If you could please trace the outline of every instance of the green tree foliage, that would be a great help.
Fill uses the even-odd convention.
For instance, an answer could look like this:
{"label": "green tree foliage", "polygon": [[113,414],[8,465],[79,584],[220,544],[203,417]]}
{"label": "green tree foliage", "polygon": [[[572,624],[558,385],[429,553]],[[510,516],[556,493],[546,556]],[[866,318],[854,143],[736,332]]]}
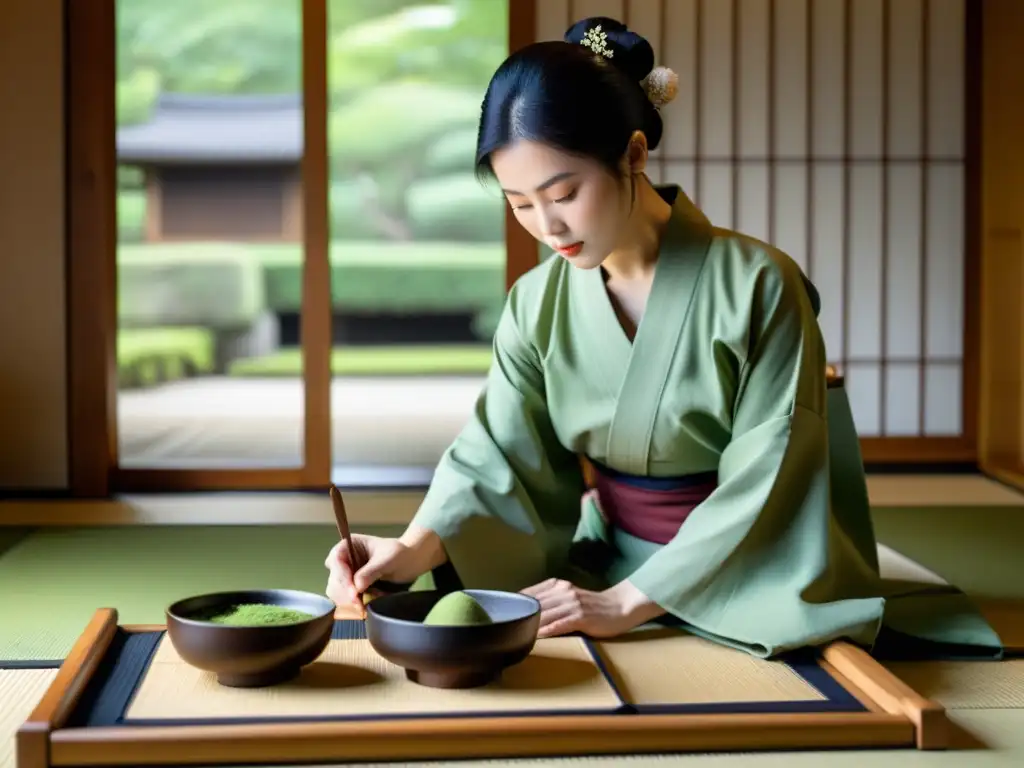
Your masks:
{"label": "green tree foliage", "polygon": [[[360,221],[360,237],[401,238],[501,239],[501,200],[477,184],[478,192],[469,192],[476,124],[486,83],[507,52],[507,0],[328,0],[328,40],[329,134],[333,183],[347,191],[332,204],[336,236],[346,237],[346,222]],[[302,0],[118,0],[117,103],[120,126],[147,122],[160,93],[217,94],[278,94],[302,91]],[[437,220],[415,220],[416,212],[444,209],[443,198],[426,205],[427,196],[451,187],[461,190],[444,215],[446,222],[466,218],[454,231]]]}

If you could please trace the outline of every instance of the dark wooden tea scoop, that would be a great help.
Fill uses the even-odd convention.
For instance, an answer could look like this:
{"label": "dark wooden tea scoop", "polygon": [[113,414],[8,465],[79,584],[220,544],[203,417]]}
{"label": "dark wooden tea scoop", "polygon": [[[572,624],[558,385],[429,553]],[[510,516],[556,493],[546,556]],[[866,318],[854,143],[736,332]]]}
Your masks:
{"label": "dark wooden tea scoop", "polygon": [[[354,573],[360,569],[364,564],[361,560],[359,551],[354,546],[343,500],[340,490],[334,484],[330,485],[330,494],[337,528],[340,537],[347,543],[352,567]],[[393,593],[407,591],[412,584],[402,584],[379,579],[371,585],[374,591],[385,593]]]}

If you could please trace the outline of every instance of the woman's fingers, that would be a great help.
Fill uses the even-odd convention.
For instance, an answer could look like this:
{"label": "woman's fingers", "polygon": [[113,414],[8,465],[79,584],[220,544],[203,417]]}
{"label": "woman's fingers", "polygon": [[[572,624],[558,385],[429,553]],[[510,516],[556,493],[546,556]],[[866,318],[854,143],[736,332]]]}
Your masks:
{"label": "woman's fingers", "polygon": [[564,580],[551,579],[522,591],[536,598],[541,605],[541,617],[538,637],[551,637],[580,629],[586,618],[582,593],[576,586]]}
{"label": "woman's fingers", "polygon": [[370,555],[368,560],[352,577],[353,586],[357,591],[362,592],[370,589],[373,583],[384,576],[385,571],[391,566],[390,558],[385,553]]}
{"label": "woman's fingers", "polygon": [[574,594],[576,588],[571,583],[563,580],[555,579],[549,579],[526,589],[522,590],[522,594],[534,597],[541,603],[542,607],[554,600],[563,599],[565,596]]}
{"label": "woman's fingers", "polygon": [[622,627],[621,610],[606,592],[594,592],[580,588],[568,581],[551,579],[523,590],[523,593],[535,597],[541,605],[541,613],[538,637],[552,637],[577,632],[598,637],[614,636],[628,627]]}
{"label": "woman's fingers", "polygon": [[329,575],[327,587],[327,596],[337,605],[355,604],[361,607],[362,603],[359,594],[354,585],[348,549],[345,541],[341,541],[330,550],[324,564],[329,569]]}
{"label": "woman's fingers", "polygon": [[538,631],[538,638],[558,637],[573,632],[583,631],[583,624],[581,619],[574,615],[570,615],[565,617],[554,620],[547,624],[541,626]]}
{"label": "woman's fingers", "polygon": [[578,620],[582,617],[582,613],[578,604],[571,601],[561,601],[554,603],[546,608],[542,609],[541,618],[541,629],[543,630],[553,623],[560,622],[570,619],[574,619]]}
{"label": "woman's fingers", "polygon": [[342,572],[350,572],[350,563],[351,561],[347,545],[345,541],[339,541],[330,550],[325,560],[324,564],[332,574]]}

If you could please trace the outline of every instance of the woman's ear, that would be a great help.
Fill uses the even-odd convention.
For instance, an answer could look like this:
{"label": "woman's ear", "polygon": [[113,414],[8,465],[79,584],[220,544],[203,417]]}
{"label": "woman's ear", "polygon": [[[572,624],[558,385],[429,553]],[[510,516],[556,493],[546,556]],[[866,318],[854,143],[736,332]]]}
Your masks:
{"label": "woman's ear", "polygon": [[645,134],[641,131],[634,131],[629,142],[626,155],[626,159],[630,173],[634,175],[642,173],[646,170],[646,165],[648,157],[648,147]]}

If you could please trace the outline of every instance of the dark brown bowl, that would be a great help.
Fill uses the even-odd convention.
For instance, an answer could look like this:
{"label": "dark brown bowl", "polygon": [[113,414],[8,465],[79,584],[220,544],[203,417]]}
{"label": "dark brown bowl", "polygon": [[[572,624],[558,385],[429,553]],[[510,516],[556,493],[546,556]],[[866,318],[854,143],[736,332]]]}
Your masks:
{"label": "dark brown bowl", "polygon": [[[333,627],[335,606],[330,599],[311,593],[289,590],[247,590],[199,595],[175,602],[166,609],[168,636],[179,656],[187,663],[197,668],[215,673],[220,684],[231,687],[260,687],[278,684],[297,676],[302,668],[316,660],[329,643]],[[308,612],[315,618],[286,625],[242,626],[220,625],[198,618],[210,612],[242,603],[270,604]]]}
{"label": "dark brown bowl", "polygon": [[444,593],[439,591],[411,591],[378,597],[367,605],[366,628],[369,642],[379,655],[404,669],[408,679],[422,685],[440,688],[470,688],[483,686],[499,678],[503,670],[526,659],[534,648],[540,623],[540,603],[533,598],[522,594],[501,591],[466,589],[466,593],[475,598],[493,619],[489,625],[457,626],[424,625],[422,621]]}

